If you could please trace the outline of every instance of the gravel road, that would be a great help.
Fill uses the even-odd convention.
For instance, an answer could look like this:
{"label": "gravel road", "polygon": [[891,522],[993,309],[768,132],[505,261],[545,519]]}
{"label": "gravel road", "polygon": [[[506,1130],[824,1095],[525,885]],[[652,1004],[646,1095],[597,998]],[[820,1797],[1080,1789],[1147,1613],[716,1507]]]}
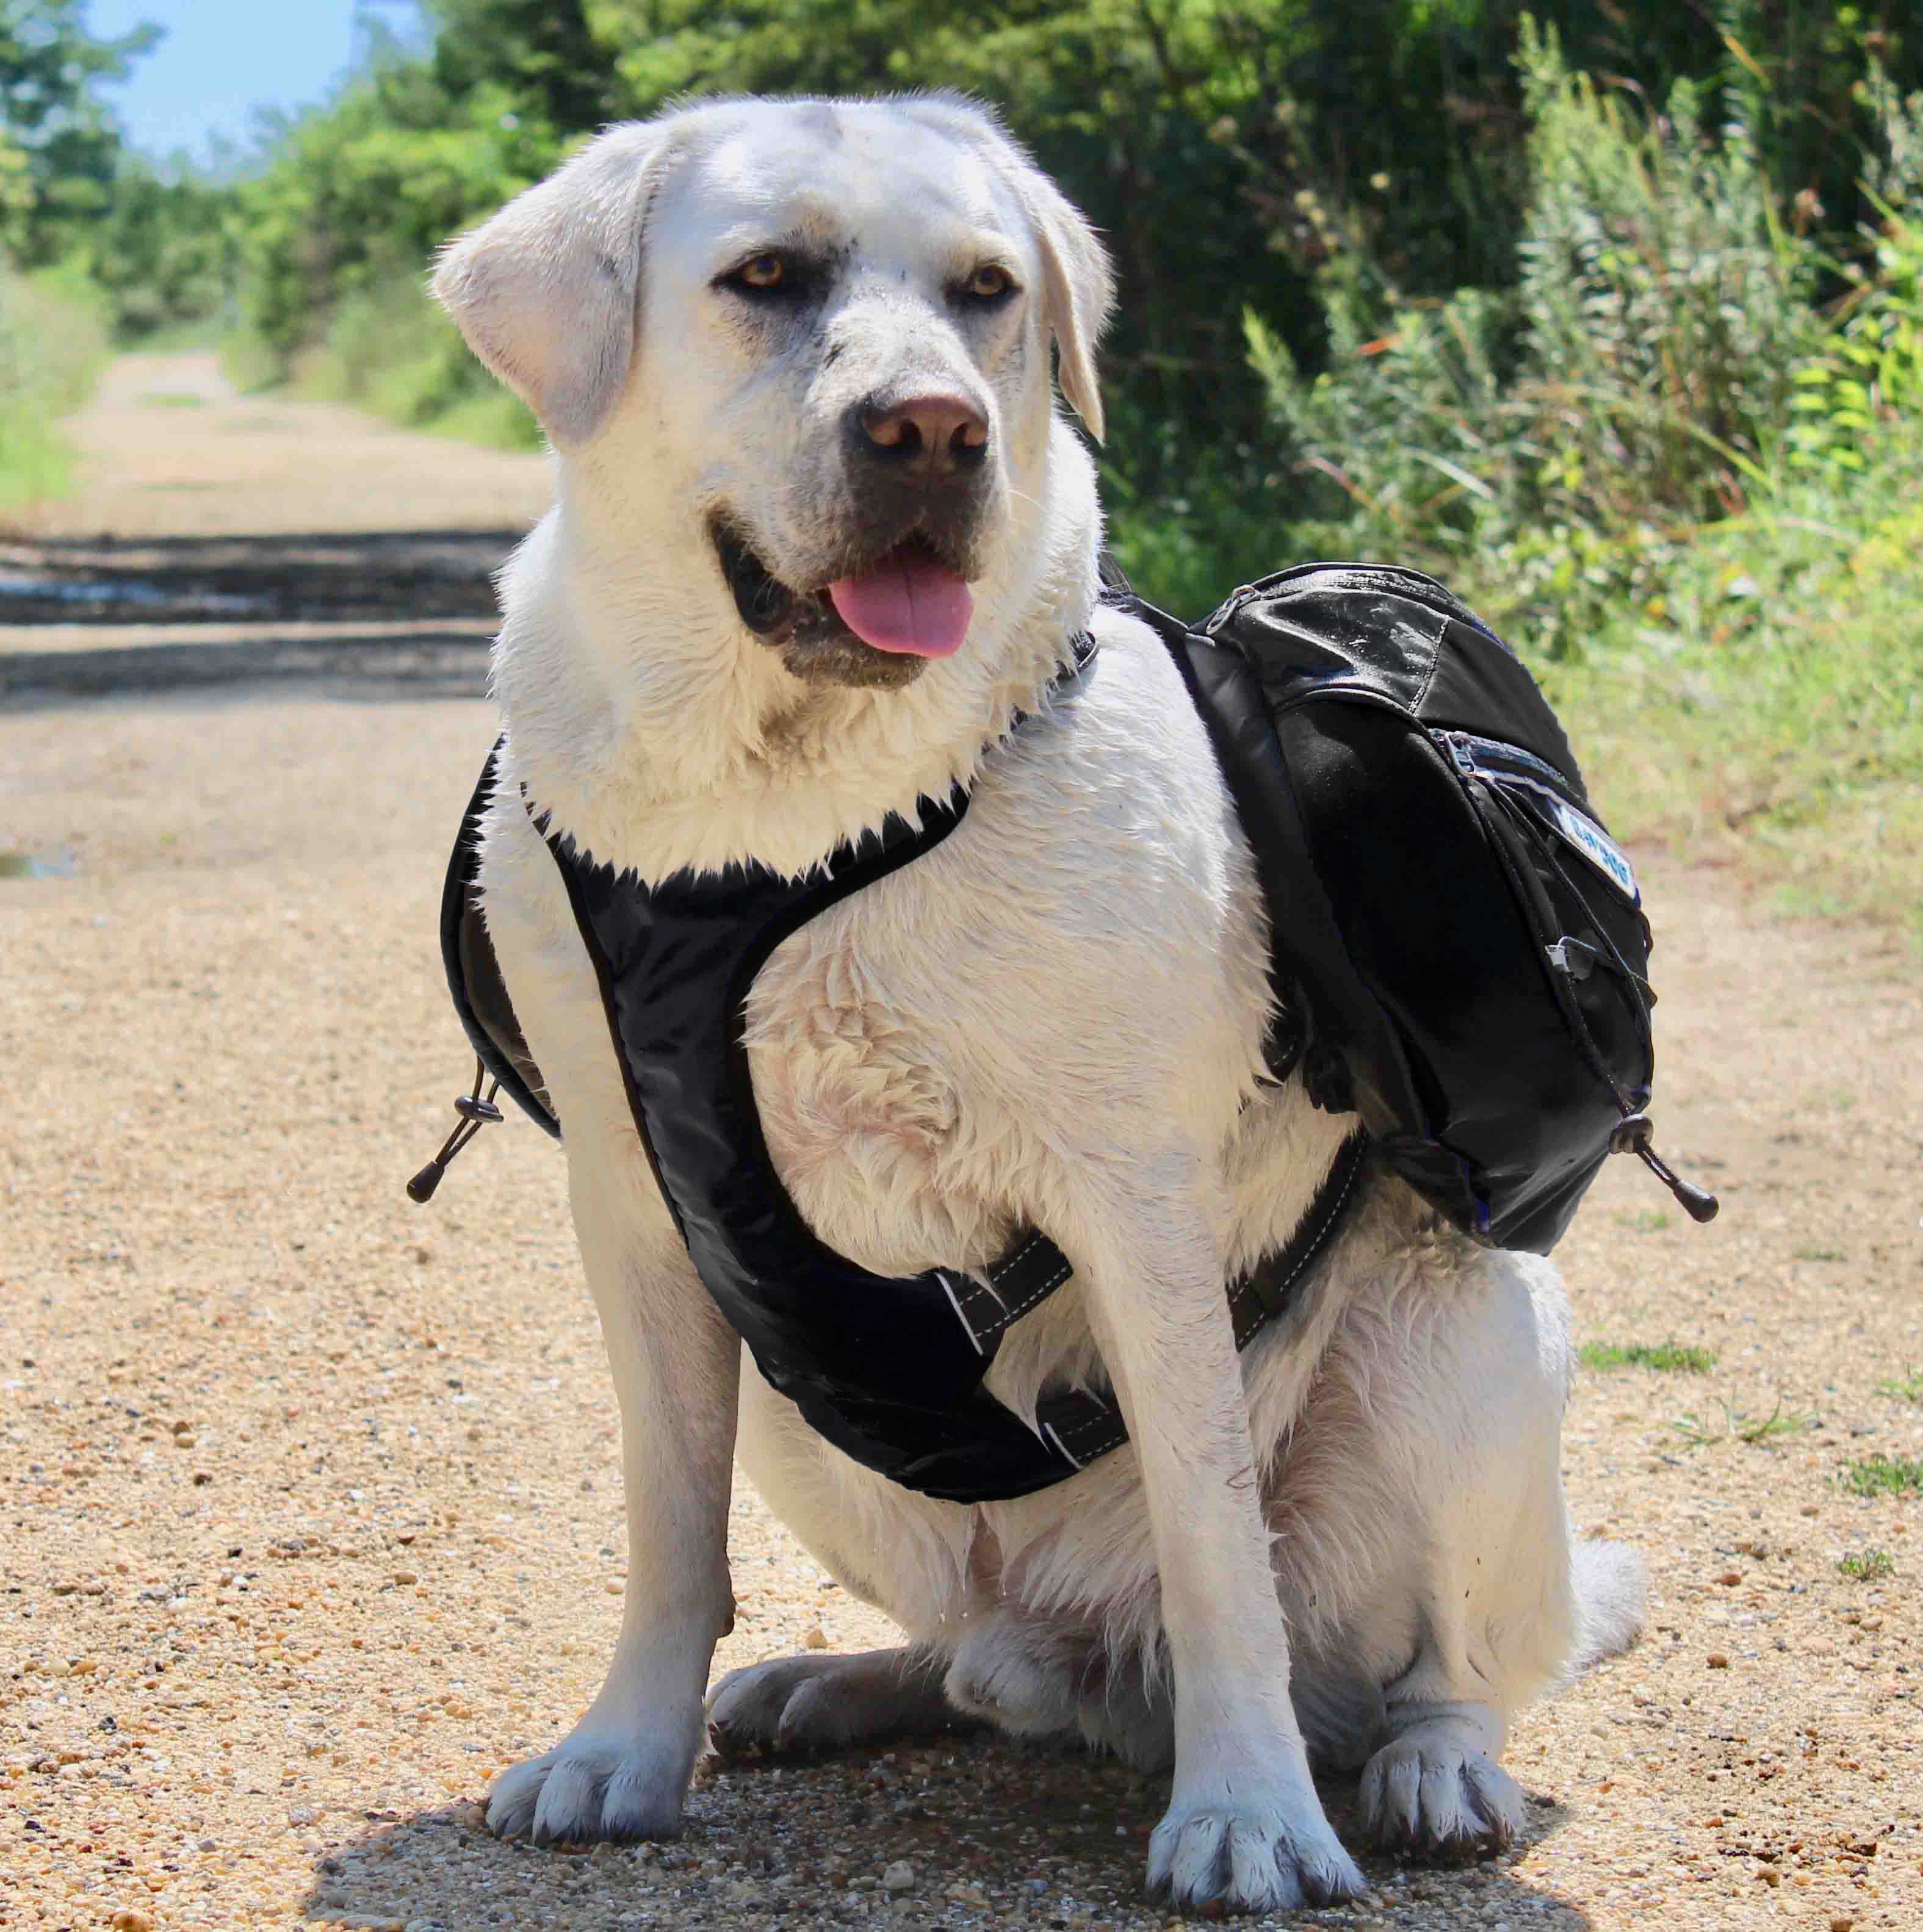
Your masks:
{"label": "gravel road", "polygon": [[[344,410],[232,397],[202,358],[127,360],[84,419],[86,492],[0,548],[0,1925],[8,1928],[816,1926],[1149,1927],[1141,1870],[1166,1781],[962,1736],[817,1765],[704,1772],[681,1842],[633,1850],[536,1851],[488,1838],[477,1807],[495,1770],[554,1741],[592,1696],[614,1640],[622,1572],[615,1412],[550,1144],[520,1120],[487,1134],[424,1210],[401,1187],[440,1142],[468,1064],[440,980],[434,914],[447,845],[494,728],[482,694],[488,570],[545,498],[544,464],[388,430]],[[1412,1927],[1905,1927],[1923,1924],[1922,1622],[1923,973],[1902,940],[1871,929],[1776,923],[1718,874],[1652,853],[1665,1151],[1724,1195],[1723,1218],[1699,1232],[1636,1170],[1609,1174],[1562,1251],[1586,1340],[1708,1351],[1705,1372],[1630,1364],[1586,1372],[1568,1416],[1566,1469],[1577,1521],[1646,1551],[1653,1610],[1640,1647],[1524,1717],[1508,1760],[1532,1798],[1528,1842],[1502,1859],[1440,1873],[1372,1861],[1370,1897],[1318,1922]],[[716,1670],[808,1646],[886,1643],[886,1622],[832,1586],[741,1485],[733,1523],[738,1622]]]}

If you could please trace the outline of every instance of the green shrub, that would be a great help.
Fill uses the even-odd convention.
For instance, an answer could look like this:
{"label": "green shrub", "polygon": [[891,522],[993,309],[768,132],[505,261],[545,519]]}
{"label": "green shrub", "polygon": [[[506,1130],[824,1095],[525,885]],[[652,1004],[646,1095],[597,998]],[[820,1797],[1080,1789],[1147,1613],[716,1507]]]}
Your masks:
{"label": "green shrub", "polygon": [[402,424],[439,430],[508,448],[538,448],[541,435],[532,413],[495,381],[470,352],[454,327],[433,302],[421,277],[395,275],[343,299],[334,310],[319,345],[292,358],[289,366],[298,393],[317,398],[353,403]]}
{"label": "green shrub", "polygon": [[0,507],[63,495],[71,484],[74,452],[58,426],[59,418],[84,403],[109,352],[106,303],[82,273],[68,267],[21,274],[0,262]]}
{"label": "green shrub", "polygon": [[1923,422],[1923,93],[1902,100],[1878,73],[1871,90],[1880,108],[1885,154],[1871,160],[1865,192],[1880,217],[1880,226],[1868,234],[1868,260],[1845,268],[1852,287],[1842,308],[1840,324],[1826,342],[1793,370],[1796,420],[1787,438],[1788,462],[1793,470],[1839,481],[1866,470],[1870,458],[1867,447],[1887,430]]}
{"label": "green shrub", "polygon": [[[1872,75],[1882,152],[1866,169],[1880,224],[1855,262],[1839,262],[1784,226],[1742,126],[1707,140],[1691,88],[1679,85],[1662,117],[1648,117],[1563,68],[1552,40],[1526,30],[1522,44],[1534,190],[1517,290],[1408,302],[1354,260],[1324,274],[1334,337],[1328,370],[1305,382],[1272,334],[1252,324],[1251,349],[1308,513],[1303,550],[1401,557],[1437,571],[1483,608],[1528,656],[1565,718],[1604,812],[1620,832],[1720,840],[1798,905],[1910,919],[1923,939],[1914,875],[1923,837],[1923,95],[1905,103]],[[1826,313],[1814,300],[1825,267],[1844,290]]]}
{"label": "green shrub", "polygon": [[1532,190],[1514,291],[1461,290],[1443,302],[1408,301],[1355,261],[1341,259],[1323,277],[1332,335],[1328,370],[1305,386],[1277,338],[1250,320],[1251,350],[1284,441],[1307,488],[1318,548],[1355,555],[1397,555],[1453,575],[1544,655],[1568,656],[1620,599],[1653,595],[1704,521],[1741,512],[1768,481],[1765,460],[1790,416],[1795,365],[1822,331],[1810,302],[1820,255],[1781,226],[1766,174],[1740,125],[1706,139],[1696,88],[1680,81],[1658,116],[1567,68],[1556,38],[1525,19],[1519,60],[1533,127],[1527,150]]}

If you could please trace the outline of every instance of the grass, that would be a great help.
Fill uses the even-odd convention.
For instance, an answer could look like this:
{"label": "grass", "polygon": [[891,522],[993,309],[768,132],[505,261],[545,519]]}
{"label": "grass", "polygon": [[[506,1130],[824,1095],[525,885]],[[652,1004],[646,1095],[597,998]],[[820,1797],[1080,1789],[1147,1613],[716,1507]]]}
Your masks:
{"label": "grass", "polygon": [[1682,1446],[1692,1450],[1733,1439],[1750,1446],[1766,1445],[1780,1437],[1800,1433],[1816,1425],[1817,1418],[1799,1412],[1783,1413],[1780,1404],[1766,1418],[1753,1418],[1724,1403],[1724,1423],[1719,1426],[1702,1414],[1688,1411],[1670,1425],[1682,1438]]}
{"label": "grass", "polygon": [[1695,1346],[1681,1344],[1672,1340],[1660,1344],[1620,1343],[1599,1341],[1583,1344],[1578,1354],[1582,1366],[1593,1370],[1606,1371],[1628,1366],[1650,1369],[1665,1372],[1706,1373],[1714,1366],[1718,1358],[1714,1352]]}
{"label": "grass", "polygon": [[58,268],[22,277],[0,266],[0,510],[62,496],[74,485],[75,455],[59,420],[86,400],[110,352],[106,304],[83,278]]}
{"label": "grass", "polygon": [[1618,1212],[1612,1217],[1617,1225],[1640,1234],[1665,1231],[1672,1225],[1672,1216],[1661,1210],[1643,1210],[1631,1213]]}
{"label": "grass", "polygon": [[1923,1403],[1923,1372],[1912,1368],[1902,1378],[1886,1379],[1877,1384],[1877,1392],[1888,1398],[1916,1403]]}
{"label": "grass", "polygon": [[1923,1460],[1888,1456],[1879,1454],[1847,1465],[1840,1478],[1844,1489],[1862,1497],[1915,1493],[1923,1490]]}
{"label": "grass", "polygon": [[1874,1581],[1888,1577],[1894,1573],[1895,1564],[1888,1553],[1879,1549],[1848,1554],[1838,1562],[1838,1570],[1844,1577],[1857,1581]]}
{"label": "grass", "polygon": [[218,360],[221,370],[237,391],[244,396],[260,394],[280,386],[287,381],[289,372],[286,361],[268,344],[251,331],[242,329],[224,337],[218,345]]}

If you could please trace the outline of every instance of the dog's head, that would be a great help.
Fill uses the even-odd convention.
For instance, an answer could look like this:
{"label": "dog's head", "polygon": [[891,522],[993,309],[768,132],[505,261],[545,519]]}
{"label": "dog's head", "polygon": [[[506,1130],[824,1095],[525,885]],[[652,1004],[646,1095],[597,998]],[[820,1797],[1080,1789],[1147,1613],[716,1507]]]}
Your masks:
{"label": "dog's head", "polygon": [[596,498],[602,528],[678,549],[673,561],[794,676],[813,685],[896,687],[967,646],[975,613],[1033,592],[1032,553],[1048,544],[1038,506],[1054,420],[1048,361],[1053,338],[1063,394],[1098,436],[1102,418],[1092,352],[1112,292],[1106,259],[1086,222],[981,110],[954,100],[914,98],[887,101],[725,102],[613,130],[446,253],[434,286],[478,356],[532,406],[566,463]]}

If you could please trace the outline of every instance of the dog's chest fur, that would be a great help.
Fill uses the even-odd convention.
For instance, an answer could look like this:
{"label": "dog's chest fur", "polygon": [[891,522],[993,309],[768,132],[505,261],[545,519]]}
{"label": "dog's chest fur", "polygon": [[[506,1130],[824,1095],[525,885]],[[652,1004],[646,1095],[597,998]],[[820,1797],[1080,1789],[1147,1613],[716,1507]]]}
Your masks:
{"label": "dog's chest fur", "polygon": [[[764,1133],[780,1178],[817,1236],[864,1266],[887,1274],[988,1264],[1024,1223],[1064,1234],[1052,1183],[1064,1165],[1115,1145],[1151,1150],[1172,1141],[1220,1150],[1236,1225],[1224,1231],[1226,1247],[1264,1238],[1272,1212],[1298,1208],[1320,1173],[1319,1145],[1257,1151],[1250,1138],[1266,1110],[1250,1108],[1267,1014],[1266,937],[1249,861],[1200,723],[1160,644],[1133,621],[1105,613],[1096,625],[1103,647],[1076,684],[988,754],[960,826],[932,850],[818,915],[779,946],[756,978],[746,1012],[749,1063]],[[524,1014],[537,1058],[580,1068],[568,1088],[596,1096],[594,1114],[618,1135],[626,1110],[591,976],[584,976],[566,900],[551,862],[518,812],[506,815],[517,864],[497,848],[484,875],[504,964],[515,978],[515,905],[539,899],[542,960],[526,959],[523,983],[572,984],[566,1015]],[[606,856],[655,877],[673,868],[651,821],[638,815]]]}
{"label": "dog's chest fur", "polygon": [[[1104,654],[1088,684],[994,754],[960,827],[932,852],[817,917],[778,949],[759,976],[748,1006],[750,1062],[765,1134],[784,1184],[822,1238],[878,1270],[986,1263],[1022,1221],[1044,1219],[1048,1167],[1103,1124],[1142,1110],[1188,1112],[1182,1126],[1226,1147],[1249,1088],[1264,1016],[1264,937],[1232,818],[1178,686],[1173,706],[1144,707],[1140,685],[1174,680],[1166,662],[1130,643]],[[1162,711],[1158,727],[1144,734],[1136,723],[1148,708]]]}

